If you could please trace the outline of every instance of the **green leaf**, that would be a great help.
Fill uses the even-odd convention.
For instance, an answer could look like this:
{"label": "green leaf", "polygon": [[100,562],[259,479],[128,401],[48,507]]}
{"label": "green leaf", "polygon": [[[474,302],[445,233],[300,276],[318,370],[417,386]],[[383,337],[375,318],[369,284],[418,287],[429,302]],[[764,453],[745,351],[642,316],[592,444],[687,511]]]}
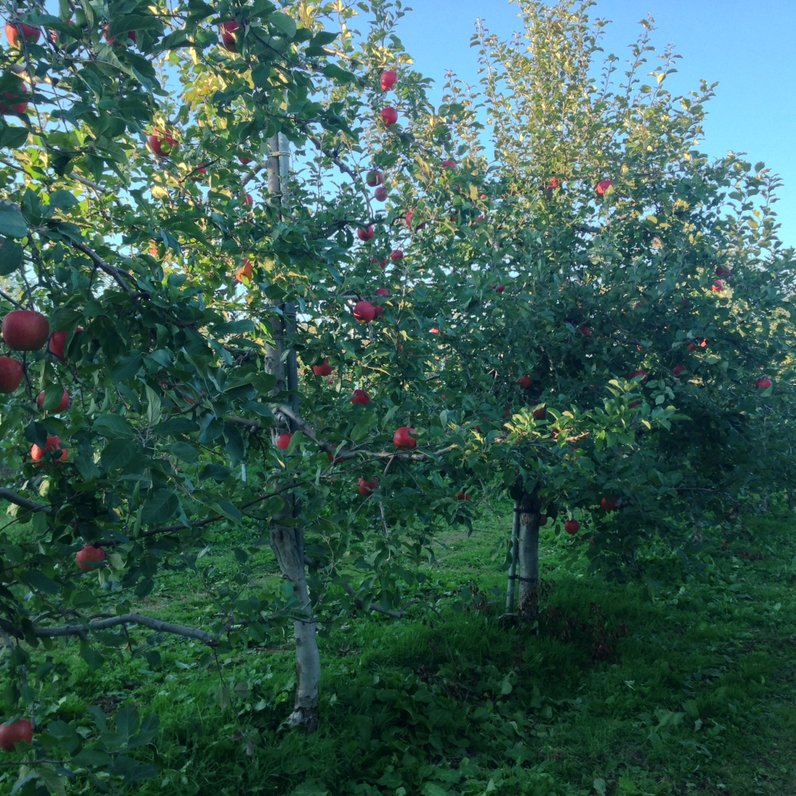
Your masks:
{"label": "green leaf", "polygon": [[134,448],[128,439],[112,439],[103,450],[100,459],[100,466],[107,472],[116,469],[123,469],[130,461],[133,457],[135,452]]}
{"label": "green leaf", "polygon": [[79,204],[79,200],[70,192],[59,188],[50,195],[50,206],[59,209],[69,209]]}
{"label": "green leaf", "polygon": [[0,238],[0,275],[7,275],[12,273],[18,269],[22,264],[23,260],[23,248],[17,243],[7,238]]}
{"label": "green leaf", "polygon": [[28,135],[28,130],[25,128],[9,126],[4,126],[0,131],[0,148],[5,149],[15,149],[20,147],[26,142]]}
{"label": "green leaf", "polygon": [[0,202],[0,235],[15,238],[21,238],[26,236],[28,232],[27,224],[23,215],[19,207],[13,203],[7,202]]}
{"label": "green leaf", "polygon": [[170,519],[177,511],[179,507],[179,501],[176,495],[171,489],[157,489],[153,492],[143,506],[142,518],[142,522],[147,523],[161,522]]}
{"label": "green leaf", "polygon": [[276,29],[289,38],[294,38],[296,34],[297,28],[295,21],[292,18],[281,12],[275,12],[269,17],[269,21]]}
{"label": "green leaf", "polygon": [[94,420],[93,427],[95,432],[102,435],[110,438],[119,437],[131,437],[135,435],[135,430],[127,421],[116,415],[104,414],[99,416]]}

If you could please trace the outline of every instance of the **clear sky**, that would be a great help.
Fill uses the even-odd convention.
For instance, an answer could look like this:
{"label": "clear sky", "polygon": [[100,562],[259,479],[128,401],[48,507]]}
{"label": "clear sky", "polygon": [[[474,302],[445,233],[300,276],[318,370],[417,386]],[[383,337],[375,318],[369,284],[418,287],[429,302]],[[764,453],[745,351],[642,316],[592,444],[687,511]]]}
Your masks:
{"label": "clear sky", "polygon": [[[683,57],[678,63],[679,75],[667,82],[672,92],[684,93],[698,87],[700,79],[719,83],[714,100],[707,107],[706,138],[701,148],[715,157],[731,150],[745,154],[753,163],[762,160],[784,180],[776,207],[781,226],[780,235],[785,244],[796,247],[796,53],[796,0],[626,0],[598,0],[592,14],[612,21],[604,40],[604,49],[623,57],[640,31],[639,20],[650,14],[656,22],[652,42],[660,50],[670,43]],[[506,0],[406,0],[412,10],[400,23],[399,34],[417,69],[440,85],[445,71],[451,69],[467,82],[477,83],[476,53],[469,45],[476,18],[482,18],[490,31],[503,37],[520,28],[517,7]]]}

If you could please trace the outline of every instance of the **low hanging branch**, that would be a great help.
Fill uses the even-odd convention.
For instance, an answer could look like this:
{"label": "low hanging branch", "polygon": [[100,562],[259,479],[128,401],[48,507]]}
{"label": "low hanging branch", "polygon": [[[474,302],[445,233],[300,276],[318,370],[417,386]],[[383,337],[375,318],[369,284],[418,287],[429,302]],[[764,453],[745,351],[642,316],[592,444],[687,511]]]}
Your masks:
{"label": "low hanging branch", "polygon": [[49,505],[41,504],[22,496],[10,489],[4,488],[0,488],[0,498],[33,512],[41,512],[50,513],[52,509]]}
{"label": "low hanging branch", "polygon": [[[130,613],[111,617],[95,619],[83,624],[77,624],[54,627],[35,627],[34,634],[40,638],[49,638],[79,636],[84,637],[91,631],[102,630],[121,625],[140,625],[156,631],[168,633],[199,641],[211,647],[216,647],[219,643],[219,638],[199,629],[164,621],[134,613]],[[0,619],[0,628],[10,635],[21,639],[24,635],[20,629],[7,620]]]}

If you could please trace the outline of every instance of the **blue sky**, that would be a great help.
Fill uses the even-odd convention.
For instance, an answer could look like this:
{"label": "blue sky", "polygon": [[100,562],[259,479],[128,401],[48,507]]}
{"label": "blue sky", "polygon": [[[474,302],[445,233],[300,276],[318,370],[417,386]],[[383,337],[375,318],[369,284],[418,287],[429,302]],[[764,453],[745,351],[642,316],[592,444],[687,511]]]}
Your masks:
{"label": "blue sky", "polygon": [[[612,21],[604,41],[605,49],[623,57],[640,31],[639,20],[650,14],[656,22],[653,42],[659,50],[671,43],[682,57],[678,64],[679,75],[667,82],[672,92],[684,93],[698,86],[700,79],[719,83],[715,99],[707,107],[706,136],[702,148],[714,157],[730,150],[745,153],[751,162],[763,161],[784,180],[776,210],[781,224],[780,236],[787,245],[796,246],[796,77],[796,2],[789,0],[669,0],[598,0],[592,14]],[[406,3],[414,9],[400,22],[398,32],[417,69],[441,85],[444,72],[450,68],[467,82],[476,83],[476,53],[469,45],[476,18],[483,18],[489,30],[504,37],[520,27],[517,7],[506,0],[416,0]]]}

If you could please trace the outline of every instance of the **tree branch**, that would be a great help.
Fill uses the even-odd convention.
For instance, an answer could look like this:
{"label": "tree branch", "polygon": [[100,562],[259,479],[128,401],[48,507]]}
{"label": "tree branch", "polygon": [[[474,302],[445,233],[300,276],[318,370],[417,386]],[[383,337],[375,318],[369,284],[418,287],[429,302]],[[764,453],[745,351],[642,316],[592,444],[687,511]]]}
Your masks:
{"label": "tree branch", "polygon": [[48,513],[52,511],[50,505],[41,504],[20,495],[12,490],[5,488],[0,488],[0,499],[4,499],[10,502],[33,512],[43,512]]}
{"label": "tree branch", "polygon": [[125,292],[131,294],[133,291],[125,281],[126,280],[130,282],[136,291],[140,289],[134,277],[129,274],[114,267],[87,245],[79,241],[71,240],[71,245],[88,256],[96,266],[109,275],[120,285]]}

